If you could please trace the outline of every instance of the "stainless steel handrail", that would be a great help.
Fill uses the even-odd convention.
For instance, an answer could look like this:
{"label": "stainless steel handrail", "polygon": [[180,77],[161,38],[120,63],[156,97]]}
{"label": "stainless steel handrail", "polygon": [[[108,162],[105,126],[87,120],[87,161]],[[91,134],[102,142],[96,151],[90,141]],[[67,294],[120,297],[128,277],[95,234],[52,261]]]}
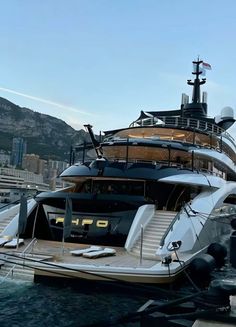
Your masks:
{"label": "stainless steel handrail", "polygon": [[[25,256],[26,252],[30,247],[31,245],[33,249],[33,247],[34,245],[37,240],[36,238],[32,239],[31,241],[24,250],[19,257],[24,257],[24,259],[25,261]],[[13,277],[13,273],[15,268],[17,264],[15,263],[7,273],[4,277],[3,276],[1,282],[0,280],[0,284],[1,284],[7,279],[10,274],[12,274]],[[24,261],[23,262],[23,267],[24,265]]]}
{"label": "stainless steel handrail", "polygon": [[164,246],[166,237],[168,235],[169,231],[171,231],[173,228],[174,223],[178,220],[180,219],[180,212],[177,212],[176,216],[175,216],[166,230],[160,242],[160,247]]}

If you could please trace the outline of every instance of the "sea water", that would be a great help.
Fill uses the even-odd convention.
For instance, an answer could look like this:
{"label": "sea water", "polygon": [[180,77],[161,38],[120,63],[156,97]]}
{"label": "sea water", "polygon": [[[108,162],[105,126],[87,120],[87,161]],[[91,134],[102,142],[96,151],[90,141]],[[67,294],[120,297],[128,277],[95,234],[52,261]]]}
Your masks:
{"label": "sea water", "polygon": [[[132,288],[128,290],[110,287],[103,288],[94,284],[90,287],[87,283],[85,287],[83,283],[79,285],[63,283],[49,284],[51,283],[34,283],[22,281],[16,281],[8,279],[3,282],[0,277],[0,327],[17,327],[39,327],[43,326],[48,327],[62,327],[66,326],[75,327],[83,326],[104,321],[112,321],[126,314],[134,312],[147,301],[149,297],[142,296],[134,294]],[[6,204],[0,204],[0,212],[6,208]]]}
{"label": "sea water", "polygon": [[[150,299],[159,300],[163,300],[163,294],[158,287],[149,288],[150,292],[148,291],[148,287],[144,288],[131,285],[127,288],[119,286],[115,287],[111,285],[104,288],[103,285],[90,284],[88,283],[68,284],[64,282],[55,283],[36,283],[20,281],[16,281],[8,279],[2,282],[0,278],[0,327],[39,327],[43,326],[48,327],[83,327],[98,323],[100,327],[106,327],[106,322],[113,322],[121,317],[135,312]],[[236,270],[231,268],[218,272],[214,272],[214,279],[235,278],[236,274]],[[187,283],[183,286],[182,290],[193,292],[192,285]],[[121,326],[134,327],[141,325],[138,323],[130,323],[128,324],[117,324],[116,327]],[[165,291],[171,293],[171,290],[167,288]]]}
{"label": "sea water", "polygon": [[110,291],[103,292],[101,288],[84,290],[80,291],[78,287],[59,285],[49,285],[25,282],[13,281],[9,280],[0,284],[0,326],[3,327],[31,327],[51,326],[56,327],[67,326],[69,327],[84,326],[102,321],[112,321],[123,315],[136,311],[145,301],[145,297],[136,296],[115,290],[114,292]]}

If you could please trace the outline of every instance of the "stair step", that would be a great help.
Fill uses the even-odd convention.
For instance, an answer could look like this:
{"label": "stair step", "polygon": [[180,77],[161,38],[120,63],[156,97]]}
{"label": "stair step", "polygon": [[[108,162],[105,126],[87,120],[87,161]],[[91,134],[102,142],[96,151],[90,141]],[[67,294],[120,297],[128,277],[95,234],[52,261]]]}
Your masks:
{"label": "stair step", "polygon": [[[155,255],[155,253],[156,251],[151,250],[147,250],[143,249],[142,254],[145,255]],[[131,252],[136,254],[139,255],[140,255],[140,251],[139,251],[136,249],[135,249]]]}
{"label": "stair step", "polygon": [[168,227],[170,225],[171,221],[165,221],[153,222],[153,221],[148,225],[151,227],[160,226],[164,226]]}
{"label": "stair step", "polygon": [[171,216],[175,216],[177,213],[178,212],[170,211],[156,211],[154,215],[155,216],[169,216],[167,217]]}
{"label": "stair step", "polygon": [[[160,237],[151,238],[147,238],[143,240],[143,244],[155,244],[159,243],[162,237],[163,236],[158,236]],[[140,248],[140,241],[136,243]]]}
{"label": "stair step", "polygon": [[[160,240],[155,240],[155,242],[149,243],[143,243],[143,248],[147,247],[154,248],[158,248],[160,243]],[[136,248],[140,249],[140,244],[137,244],[133,247]]]}
{"label": "stair step", "polygon": [[[144,234],[143,240],[142,241],[143,243],[147,241],[148,240],[152,241],[152,242],[156,240],[157,239],[161,239],[164,233],[160,233],[158,234]],[[141,242],[141,238],[140,237],[137,239],[137,243],[140,243]]]}
{"label": "stair step", "polygon": [[[31,261],[26,259],[28,258],[32,260],[40,261],[45,260],[52,257],[48,256],[39,254],[33,254],[31,253],[25,254],[25,258],[20,257],[22,256],[17,257],[17,256],[16,253],[12,253],[16,256],[13,257],[9,255],[8,258],[6,255],[4,259],[12,262],[3,261],[4,265],[1,266],[0,273],[0,283],[2,278],[4,279],[7,275],[8,277],[7,278],[15,280],[21,280],[33,282],[34,278],[34,269],[29,268],[28,266],[23,266],[29,264],[30,266]],[[11,272],[12,267],[13,268],[13,272]]]}
{"label": "stair step", "polygon": [[171,221],[175,218],[174,217],[170,217],[164,216],[166,217],[153,217],[152,221],[157,221],[155,222],[160,221]]}
{"label": "stair step", "polygon": [[[143,259],[144,257],[146,258],[153,259],[157,259],[157,260],[159,259],[157,255],[156,256],[154,252],[145,252],[143,251],[142,255]],[[140,256],[140,252],[131,251],[133,252],[131,253],[137,255],[135,256]]]}
{"label": "stair step", "polygon": [[174,216],[173,217],[161,216],[158,217],[157,215],[155,218],[154,216],[152,220],[155,221],[160,221],[169,220],[173,220]]}
{"label": "stair step", "polygon": [[160,236],[162,236],[164,234],[165,230],[151,231],[150,229],[149,231],[145,231],[143,239],[150,238],[148,237],[154,238]]}
{"label": "stair step", "polygon": [[[34,275],[34,271],[33,270],[21,269],[14,268],[13,270],[14,271],[9,274],[10,275],[14,274],[23,275],[32,276]],[[9,272],[11,270],[10,266],[8,269],[3,269],[0,275],[2,276],[6,276]]]}
{"label": "stair step", "polygon": [[[34,281],[34,274],[30,275],[22,274],[23,273],[18,273],[14,271],[12,275],[11,273],[7,278],[8,279],[14,280],[18,280],[32,282]],[[1,283],[1,278],[5,279],[6,273],[5,276],[1,276],[0,274],[0,281]]]}
{"label": "stair step", "polygon": [[158,241],[160,241],[161,237],[153,239],[146,239],[143,243],[143,245],[151,245],[159,243]]}
{"label": "stair step", "polygon": [[4,231],[4,230],[15,216],[16,215],[13,215],[9,217],[2,221],[0,221],[0,233]]}
{"label": "stair step", "polygon": [[174,219],[170,218],[172,219],[168,219],[164,218],[166,219],[159,219],[153,220],[150,222],[151,224],[166,223],[167,224],[168,222],[168,224]]}
{"label": "stair step", "polygon": [[[155,254],[158,248],[159,247],[154,247],[156,248],[143,248],[142,251],[143,255],[148,254]],[[132,253],[134,253],[138,255],[140,255],[140,249],[136,248],[134,248],[133,250],[132,248]]]}
{"label": "stair step", "polygon": [[150,228],[150,226],[149,226],[144,230],[144,234],[150,234],[148,233],[152,234],[151,233],[155,234],[157,233],[161,233],[165,232],[167,228]]}
{"label": "stair step", "polygon": [[7,220],[9,219],[0,221],[0,225],[3,226],[5,225],[6,227],[8,225],[11,220],[12,219]]}
{"label": "stair step", "polygon": [[12,271],[11,270],[14,265],[14,264],[9,263],[5,263],[4,266],[1,267],[0,272],[0,283],[2,278],[4,279],[7,276],[8,279],[21,280],[33,281],[34,277],[34,270],[27,267],[16,265]]}
{"label": "stair step", "polygon": [[[148,224],[144,230],[143,236],[142,253],[143,257],[146,258],[153,258],[158,259],[158,258],[155,254],[159,247],[160,243],[161,240],[165,232],[170,225],[177,213],[178,212],[164,211],[156,211],[150,222]],[[130,252],[136,255],[140,257],[141,237],[139,237]]]}
{"label": "stair step", "polygon": [[[157,250],[159,248],[160,242],[161,241],[156,241],[156,242],[152,244],[148,243],[150,244],[143,244],[143,249],[145,249],[145,248]],[[140,245],[136,245],[131,249],[135,249],[140,250]]]}
{"label": "stair step", "polygon": [[170,220],[168,219],[172,219],[177,215],[169,215],[171,216],[165,215],[157,215],[152,217],[154,218],[152,219],[156,220],[161,219],[165,219]]}

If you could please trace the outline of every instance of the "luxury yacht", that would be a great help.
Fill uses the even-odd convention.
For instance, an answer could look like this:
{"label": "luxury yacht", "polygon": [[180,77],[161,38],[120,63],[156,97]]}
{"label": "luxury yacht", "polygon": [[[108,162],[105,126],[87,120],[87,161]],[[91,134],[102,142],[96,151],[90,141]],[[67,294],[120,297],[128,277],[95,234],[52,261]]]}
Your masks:
{"label": "luxury yacht", "polygon": [[[42,277],[65,277],[96,280],[123,281],[146,283],[171,283],[198,258],[202,258],[208,265],[224,253],[223,248],[229,237],[231,229],[231,221],[236,213],[236,153],[234,140],[227,131],[235,121],[232,107],[223,108],[219,116],[209,117],[207,113],[207,92],[201,94],[200,87],[207,82],[205,78],[201,78],[204,64],[202,60],[193,61],[193,79],[186,82],[193,88],[191,102],[187,95],[183,94],[181,107],[176,110],[154,111],[141,111],[140,116],[127,127],[114,130],[105,131],[103,139],[98,141],[93,133],[91,125],[86,125],[97,157],[89,163],[74,164],[61,173],[61,178],[69,183],[70,187],[57,191],[40,193],[28,206],[28,217],[24,229],[19,234],[25,241],[25,246],[32,253],[48,254],[44,260],[31,260],[29,265],[34,268],[34,276],[36,280]],[[11,235],[16,238],[18,231],[17,217],[1,232],[1,237]],[[33,246],[26,245],[30,239]]]}

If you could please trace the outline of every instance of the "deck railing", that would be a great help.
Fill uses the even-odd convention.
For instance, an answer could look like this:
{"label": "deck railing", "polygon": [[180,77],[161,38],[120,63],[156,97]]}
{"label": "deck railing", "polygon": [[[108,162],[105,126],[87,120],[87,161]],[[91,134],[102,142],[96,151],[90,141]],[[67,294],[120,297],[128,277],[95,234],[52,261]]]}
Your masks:
{"label": "deck railing", "polygon": [[[146,140],[150,139],[152,141],[156,139],[161,140],[164,142],[179,142],[205,148],[215,149],[216,151],[225,153],[233,162],[236,162],[236,145],[233,137],[222,128],[212,123],[191,118],[171,117],[163,117],[157,118],[154,117],[142,119],[131,124],[130,127],[139,128],[145,127],[163,128],[172,128],[173,130],[168,133],[169,137],[167,140],[167,132],[163,133],[157,131],[156,135],[145,133],[143,137]],[[115,145],[116,142],[121,143],[126,143],[135,142],[139,141],[139,136],[136,137],[134,132],[134,136],[130,137],[116,135],[108,135],[103,142],[103,146],[108,145]],[[182,129],[188,130],[191,135],[186,135],[183,133],[182,137],[172,132],[175,130]],[[201,134],[207,135],[206,137],[199,135]]]}
{"label": "deck railing", "polygon": [[193,130],[198,131],[204,132],[208,134],[214,134],[218,136],[222,135],[222,134],[228,139],[232,141],[234,141],[230,134],[226,132],[223,128],[219,127],[219,126],[209,122],[193,118],[174,117],[164,116],[160,116],[157,118],[158,117],[153,117],[140,119],[131,123],[129,127],[134,127],[153,126],[157,127],[160,126],[165,127],[184,128],[188,128]]}
{"label": "deck railing", "polygon": [[163,235],[160,242],[160,247],[163,247],[165,243],[165,240],[170,231],[174,230],[173,229],[173,227],[176,221],[180,219],[180,212],[177,212],[175,217],[174,218],[171,222],[170,224]]}
{"label": "deck railing", "polygon": [[[36,237],[35,239],[34,237],[27,246],[20,254],[19,256],[15,255],[15,257],[24,259],[23,260],[23,265],[22,263],[23,268],[25,264],[25,255],[26,255],[28,250],[30,249],[32,250],[34,246],[34,245],[37,241]],[[2,279],[0,282],[1,285],[10,275],[13,276],[15,267],[19,265],[17,263],[13,263],[13,265],[10,269]],[[8,262],[8,260],[5,261]],[[29,253],[32,251],[28,252]]]}

